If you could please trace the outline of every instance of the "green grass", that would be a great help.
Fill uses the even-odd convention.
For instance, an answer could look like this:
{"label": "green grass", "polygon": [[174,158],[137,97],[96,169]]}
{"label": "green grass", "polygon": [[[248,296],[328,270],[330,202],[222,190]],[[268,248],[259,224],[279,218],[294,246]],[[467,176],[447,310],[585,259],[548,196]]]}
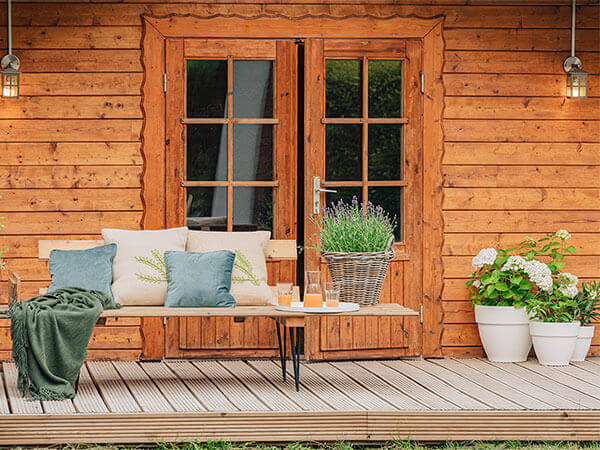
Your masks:
{"label": "green grass", "polygon": [[462,449],[475,450],[510,450],[515,449],[538,450],[600,450],[600,442],[532,442],[510,441],[478,442],[451,442],[432,444],[423,444],[412,441],[398,441],[383,443],[361,444],[342,442],[326,443],[300,442],[283,445],[272,445],[256,443],[231,443],[223,441],[168,443],[160,443],[153,445],[70,445],[63,447],[63,450],[122,450],[145,449],[168,450],[311,450],[315,449],[342,450],[382,449],[387,450],[458,450]]}

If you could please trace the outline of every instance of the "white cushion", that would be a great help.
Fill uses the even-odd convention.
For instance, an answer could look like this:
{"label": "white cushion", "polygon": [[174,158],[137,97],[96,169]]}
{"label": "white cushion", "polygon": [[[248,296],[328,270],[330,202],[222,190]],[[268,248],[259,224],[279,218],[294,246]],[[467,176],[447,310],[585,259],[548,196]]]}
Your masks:
{"label": "white cushion", "polygon": [[113,229],[103,229],[102,233],[105,243],[117,243],[116,255],[113,262],[113,280],[112,289],[116,300],[123,305],[138,306],[163,305],[168,282],[164,260],[164,252],[168,250],[177,251],[185,251],[188,230],[186,227],[163,230],[150,230],[136,231]]}
{"label": "white cushion", "polygon": [[232,277],[231,293],[239,306],[252,306],[274,304],[273,291],[267,284],[266,252],[271,233],[269,231],[239,232],[189,231],[186,250],[197,252],[207,252],[221,250],[229,250],[236,253],[236,257]]}

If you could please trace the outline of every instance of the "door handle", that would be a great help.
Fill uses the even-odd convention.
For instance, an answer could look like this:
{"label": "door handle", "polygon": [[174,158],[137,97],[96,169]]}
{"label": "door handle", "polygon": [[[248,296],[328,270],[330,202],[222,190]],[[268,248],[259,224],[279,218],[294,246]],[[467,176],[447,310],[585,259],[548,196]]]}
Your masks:
{"label": "door handle", "polygon": [[337,193],[337,191],[332,189],[325,189],[321,188],[321,182],[320,177],[315,176],[313,179],[313,214],[317,216],[320,212],[321,207],[320,196],[320,192]]}

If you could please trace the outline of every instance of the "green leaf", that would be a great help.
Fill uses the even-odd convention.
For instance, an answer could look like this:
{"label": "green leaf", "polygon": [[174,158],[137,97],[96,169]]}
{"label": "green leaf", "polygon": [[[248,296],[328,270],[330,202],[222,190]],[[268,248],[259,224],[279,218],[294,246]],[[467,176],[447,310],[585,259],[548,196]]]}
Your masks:
{"label": "green leaf", "polygon": [[500,291],[507,291],[509,290],[509,286],[506,283],[502,282],[497,282],[495,285],[495,289],[499,290]]}
{"label": "green leaf", "polygon": [[576,248],[572,245],[563,249],[565,250],[563,251],[570,253],[575,253],[577,252]]}
{"label": "green leaf", "polygon": [[523,277],[521,276],[515,276],[510,278],[510,283],[514,285],[521,285],[519,284],[523,281]]}

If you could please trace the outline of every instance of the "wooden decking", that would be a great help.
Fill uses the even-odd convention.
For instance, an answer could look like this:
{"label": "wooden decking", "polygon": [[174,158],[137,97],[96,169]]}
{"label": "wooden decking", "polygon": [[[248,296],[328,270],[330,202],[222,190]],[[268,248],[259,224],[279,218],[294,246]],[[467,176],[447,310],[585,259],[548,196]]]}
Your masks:
{"label": "wooden decking", "polygon": [[600,357],[562,368],[540,367],[535,360],[520,364],[493,364],[481,359],[408,361],[390,360],[302,364],[301,392],[296,392],[290,375],[287,382],[282,382],[280,365],[273,361],[88,362],[82,369],[79,393],[73,401],[53,402],[29,402],[22,399],[16,390],[16,369],[12,363],[3,363],[0,387],[0,444],[100,443],[151,442],[199,439],[222,439],[238,441],[350,440],[375,441],[405,438],[421,440],[472,439],[600,440]]}

